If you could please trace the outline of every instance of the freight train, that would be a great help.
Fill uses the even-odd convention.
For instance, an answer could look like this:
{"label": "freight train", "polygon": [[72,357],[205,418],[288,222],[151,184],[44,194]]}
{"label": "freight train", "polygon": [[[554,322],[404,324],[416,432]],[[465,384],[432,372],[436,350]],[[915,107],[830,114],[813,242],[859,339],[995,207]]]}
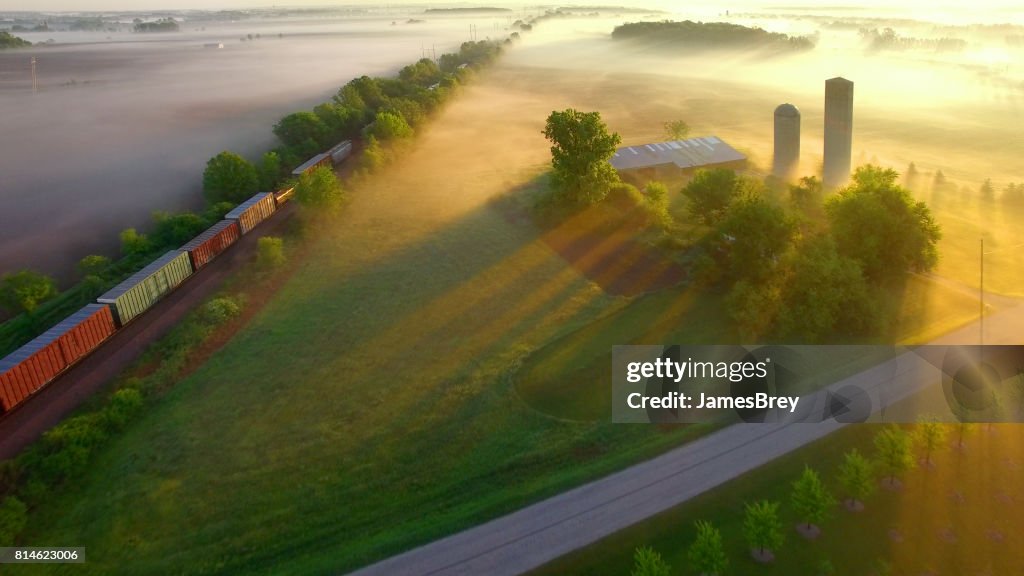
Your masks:
{"label": "freight train", "polygon": [[[96,302],[86,306],[0,361],[0,417],[12,410],[98,348],[119,330],[140,316],[261,223],[269,218],[292,197],[295,188],[257,194],[226,214],[225,218],[176,250],[170,251],[99,297]],[[339,164],[351,155],[352,143],[346,140],[326,152],[315,156],[291,173],[297,177],[319,167]]]}

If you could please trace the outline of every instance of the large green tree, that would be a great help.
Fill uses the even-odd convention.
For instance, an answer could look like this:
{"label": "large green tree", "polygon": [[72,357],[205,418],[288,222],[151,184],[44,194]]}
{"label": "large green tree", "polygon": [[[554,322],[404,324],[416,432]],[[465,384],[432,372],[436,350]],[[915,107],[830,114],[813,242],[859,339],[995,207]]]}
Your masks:
{"label": "large green tree", "polygon": [[302,175],[295,188],[295,199],[303,206],[315,209],[319,211],[332,211],[338,208],[344,200],[344,191],[333,170],[327,167],[320,167]]}
{"label": "large green tree", "polygon": [[58,292],[54,280],[47,276],[32,270],[21,270],[21,271],[4,275],[0,280],[0,306],[13,314],[33,312],[39,305],[57,296]]}
{"label": "large green tree", "polygon": [[416,63],[406,66],[399,71],[399,78],[403,81],[412,83],[423,87],[427,87],[437,82],[441,79],[442,73],[437,64],[432,60],[428,58],[423,58]]}
{"label": "large green tree", "polygon": [[912,444],[911,437],[899,427],[892,425],[878,432],[874,439],[877,456],[878,466],[885,476],[890,486],[896,486],[897,477],[913,467]]}
{"label": "large green tree", "polygon": [[223,151],[208,161],[203,177],[203,185],[204,195],[211,204],[223,201],[239,203],[249,198],[258,191],[259,183],[259,175],[257,169],[249,162],[237,154],[229,151]]}
{"label": "large green tree", "polygon": [[263,153],[258,168],[259,185],[262,190],[274,190],[281,179],[283,168],[280,156],[274,151]]}
{"label": "large green tree", "polygon": [[152,215],[155,225],[149,236],[150,241],[156,246],[163,247],[175,247],[185,243],[199,234],[210,225],[205,219],[198,215],[190,212],[184,212],[176,214],[172,214],[161,212],[157,212]]}
{"label": "large green tree", "polygon": [[399,113],[391,111],[381,111],[376,114],[374,121],[369,128],[368,133],[376,138],[380,141],[387,141],[411,137],[413,133],[413,131],[406,119]]}
{"label": "large green tree", "polygon": [[720,531],[707,521],[696,521],[696,537],[688,552],[688,558],[691,569],[706,576],[716,576],[724,572],[728,564]]}
{"label": "large green tree", "polygon": [[601,201],[607,194],[611,186],[619,182],[619,176],[609,162],[621,140],[618,134],[609,132],[599,112],[582,112],[572,109],[552,112],[547,119],[544,135],[551,142],[552,168],[552,183],[559,199],[569,204],[588,205]]}
{"label": "large green tree", "polygon": [[724,168],[698,169],[691,180],[680,192],[689,200],[689,210],[692,215],[707,224],[711,225],[718,222],[738,192],[738,177],[735,171]]}
{"label": "large green tree", "polygon": [[733,279],[744,279],[757,283],[765,281],[772,275],[781,256],[791,246],[796,229],[795,223],[782,208],[757,191],[749,191],[744,193],[729,206],[721,223],[720,230],[728,245],[728,272]]}
{"label": "large green tree", "polygon": [[909,192],[897,184],[898,174],[894,170],[865,165],[855,171],[852,184],[826,202],[826,211],[839,252],[858,261],[869,279],[877,280],[896,277],[908,271],[923,271],[932,269],[938,261],[937,243],[941,236],[940,229],[925,202],[915,202]]}
{"label": "large green tree", "polygon": [[872,463],[855,449],[844,454],[844,459],[839,468],[839,481],[842,486],[850,508],[855,508],[874,492],[875,486]]}
{"label": "large green tree", "polygon": [[883,316],[857,261],[839,254],[832,239],[827,234],[805,240],[799,246],[781,296],[782,303],[778,318],[779,331],[783,336],[805,343],[816,343],[837,337],[862,335],[877,332],[881,327]]}
{"label": "large green tree", "polygon": [[805,525],[808,530],[814,525],[819,524],[829,517],[836,502],[834,497],[825,487],[816,471],[806,465],[801,475],[793,484],[792,506],[798,517]]}
{"label": "large green tree", "polygon": [[760,554],[763,558],[767,557],[767,553],[777,550],[783,543],[784,537],[781,527],[781,521],[779,517],[779,503],[770,501],[760,501],[746,504],[743,528],[744,536],[751,548]]}
{"label": "large green tree", "polygon": [[281,119],[273,128],[273,132],[285,145],[309,152],[310,143],[320,146],[326,145],[330,130],[316,113],[308,111],[303,111],[290,114]]}

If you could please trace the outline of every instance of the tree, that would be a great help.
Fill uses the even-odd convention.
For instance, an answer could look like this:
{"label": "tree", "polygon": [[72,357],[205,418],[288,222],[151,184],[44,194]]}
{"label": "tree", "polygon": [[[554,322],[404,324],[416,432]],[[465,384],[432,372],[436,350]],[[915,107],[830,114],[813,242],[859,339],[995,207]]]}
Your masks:
{"label": "tree", "polygon": [[949,184],[942,170],[937,170],[934,176],[933,183],[933,191],[945,191],[949,188]]}
{"label": "tree", "polygon": [[743,528],[744,535],[750,547],[756,552],[760,559],[767,560],[771,559],[771,552],[782,545],[784,538],[778,513],[779,506],[778,502],[760,501],[752,504],[746,504]]}
{"label": "tree", "polygon": [[649,547],[642,546],[637,548],[634,554],[634,566],[630,576],[670,576],[671,572],[670,566],[666,563],[658,552]]}
{"label": "tree", "polygon": [[852,509],[873,493],[875,488],[872,463],[855,449],[845,453],[843,462],[839,469],[839,480],[848,498],[847,505]]}
{"label": "tree", "polygon": [[805,213],[813,213],[819,210],[822,205],[823,197],[823,184],[819,179],[813,176],[801,177],[798,184],[789,185],[790,202],[794,207]]}
{"label": "tree", "polygon": [[361,169],[368,173],[373,173],[377,171],[386,164],[388,157],[387,151],[381,145],[378,139],[372,135],[368,137],[362,153],[359,159]]}
{"label": "tree", "polygon": [[399,71],[399,78],[403,81],[419,85],[423,87],[427,87],[439,81],[442,74],[440,69],[434,61],[428,58],[423,58],[414,64],[406,66]]}
{"label": "tree", "polygon": [[58,295],[55,281],[50,277],[31,270],[22,270],[18,272],[6,274],[0,279],[0,306],[15,315],[22,312],[31,314],[41,304],[53,298]]}
{"label": "tree", "polygon": [[989,200],[993,200],[995,195],[995,189],[990,178],[986,178],[980,187],[979,191],[983,199]]}
{"label": "tree", "polygon": [[799,518],[803,521],[809,535],[813,525],[821,523],[829,517],[836,502],[835,498],[824,486],[817,472],[806,465],[801,475],[793,484],[792,505]]}
{"label": "tree", "polygon": [[257,243],[257,263],[258,267],[264,270],[268,270],[279,267],[286,262],[286,257],[284,251],[284,244],[282,239],[278,237],[265,236],[260,238]]}
{"label": "tree", "polygon": [[321,119],[314,112],[302,111],[287,115],[278,122],[273,128],[273,132],[285,145],[300,149],[308,154],[316,150],[309,150],[311,142],[318,146],[327,145],[326,138],[330,131]]}
{"label": "tree", "polygon": [[697,521],[695,524],[697,533],[695,540],[688,550],[688,558],[692,569],[706,576],[715,576],[723,573],[727,566],[728,562],[724,549],[721,532],[708,521]]}
{"label": "tree", "polygon": [[911,452],[911,439],[908,434],[897,426],[893,425],[879,431],[874,440],[879,466],[891,487],[895,487],[897,482],[897,476],[905,472],[913,467],[913,458]]}
{"label": "tree", "polygon": [[78,272],[83,276],[88,276],[90,275],[99,276],[103,274],[111,264],[110,258],[102,255],[88,255],[80,260],[77,266]]}
{"label": "tree", "polygon": [[664,123],[664,130],[668,140],[682,140],[687,138],[690,132],[690,127],[686,122],[680,119],[675,120]]}
{"label": "tree", "polygon": [[332,169],[327,167],[319,167],[302,175],[295,188],[295,200],[305,207],[323,211],[334,211],[340,206],[344,199],[344,192]]}
{"label": "tree", "polygon": [[756,343],[772,329],[779,307],[780,300],[778,287],[771,283],[767,285],[758,285],[745,280],[740,280],[735,283],[726,298],[725,305],[729,316],[733,323],[742,342],[747,343]]}
{"label": "tree", "polygon": [[908,167],[904,176],[904,186],[911,190],[916,190],[919,183],[920,175],[914,162],[911,162]]}
{"label": "tree", "polygon": [[365,111],[346,105],[330,102],[315,106],[314,112],[321,120],[327,128],[333,140],[338,140],[352,137],[358,134],[366,120]]}
{"label": "tree", "polygon": [[884,317],[871,288],[864,277],[858,262],[839,254],[830,236],[817,236],[805,240],[797,249],[790,275],[781,292],[781,305],[778,317],[779,332],[784,336],[803,343],[816,343],[838,337],[873,334],[880,330]]}
{"label": "tree", "polygon": [[282,174],[282,164],[280,156],[274,151],[263,153],[258,168],[258,173],[259,187],[263,190],[274,190],[277,186]]}
{"label": "tree", "polygon": [[762,282],[771,276],[779,258],[791,244],[796,230],[794,222],[781,207],[765,198],[758,192],[746,192],[728,207],[720,226],[720,232],[729,241],[728,258],[729,274],[735,279],[745,279],[755,283]]}
{"label": "tree", "polygon": [[249,198],[259,190],[259,175],[257,169],[249,162],[237,154],[227,151],[223,151],[208,161],[203,177],[203,188],[205,197],[211,204],[224,201],[231,202],[238,204]]}
{"label": "tree", "polygon": [[875,281],[895,277],[909,271],[925,271],[934,267],[938,260],[937,243],[941,236],[940,228],[925,203],[914,201],[907,190],[895,184],[899,174],[892,170],[868,165],[856,168],[852,184],[826,203],[826,212],[839,253],[857,260],[868,278]]}
{"label": "tree", "polygon": [[407,138],[411,137],[414,132],[404,117],[397,112],[381,111],[376,114],[374,121],[368,128],[368,134],[382,141],[386,141]]}
{"label": "tree", "polygon": [[735,171],[724,168],[698,169],[692,180],[680,191],[689,201],[689,210],[692,215],[702,220],[705,224],[712,225],[718,221],[737,193],[737,183],[738,179]]}
{"label": "tree", "polygon": [[151,244],[147,236],[138,232],[135,228],[127,228],[121,232],[119,236],[121,245],[122,254],[127,256],[143,254],[149,252],[151,248]]}
{"label": "tree", "polygon": [[557,199],[568,204],[583,206],[600,202],[607,194],[611,186],[619,182],[619,176],[609,162],[621,140],[618,134],[609,132],[599,112],[581,112],[571,108],[560,112],[552,112],[547,119],[543,134],[552,144],[550,149],[552,158],[552,182]]}
{"label": "tree", "polygon": [[157,247],[175,247],[185,243],[199,234],[207,228],[208,222],[198,215],[190,212],[185,212],[177,214],[170,214],[156,211],[153,215],[155,225],[149,236],[150,242]]}
{"label": "tree", "polygon": [[931,456],[935,449],[941,445],[947,434],[947,428],[945,424],[939,422],[935,419],[922,417],[918,421],[914,431],[914,439],[921,445],[924,450],[924,464],[931,465]]}

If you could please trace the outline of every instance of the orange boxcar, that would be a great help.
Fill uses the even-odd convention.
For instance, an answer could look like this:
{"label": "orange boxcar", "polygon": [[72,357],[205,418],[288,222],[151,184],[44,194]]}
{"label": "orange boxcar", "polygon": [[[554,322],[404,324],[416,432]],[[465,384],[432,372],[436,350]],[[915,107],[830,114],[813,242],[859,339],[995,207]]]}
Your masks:
{"label": "orange boxcar", "polygon": [[98,304],[90,304],[64,320],[49,330],[0,361],[0,413],[10,410],[58,376],[63,371],[94,350],[117,330],[109,306]]}
{"label": "orange boxcar", "polygon": [[189,253],[194,270],[200,269],[237,241],[241,234],[237,221],[233,220],[222,220],[180,248]]}

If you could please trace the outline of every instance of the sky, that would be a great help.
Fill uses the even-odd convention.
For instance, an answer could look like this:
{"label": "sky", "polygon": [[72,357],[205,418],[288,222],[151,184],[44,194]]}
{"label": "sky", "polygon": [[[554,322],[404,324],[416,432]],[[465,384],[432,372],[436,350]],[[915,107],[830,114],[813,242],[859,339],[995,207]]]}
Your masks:
{"label": "sky", "polygon": [[[381,5],[385,3],[366,0],[155,0],[0,0],[0,11],[90,11],[178,9],[211,9],[280,6]],[[963,8],[965,3],[951,0],[859,0],[853,3],[846,0],[816,1],[810,0],[721,0],[721,9],[741,10],[756,7],[787,6],[880,6],[927,10],[939,6]],[[628,0],[559,2],[547,0],[552,5],[590,4],[654,7],[669,10],[680,4],[666,0]],[[441,2],[425,0],[405,0],[386,4],[444,5],[505,5],[517,7],[527,4],[535,5],[538,3],[483,0],[476,2]],[[976,0],[968,3],[970,11],[976,14],[987,9],[998,11],[1020,6],[1020,0]]]}

